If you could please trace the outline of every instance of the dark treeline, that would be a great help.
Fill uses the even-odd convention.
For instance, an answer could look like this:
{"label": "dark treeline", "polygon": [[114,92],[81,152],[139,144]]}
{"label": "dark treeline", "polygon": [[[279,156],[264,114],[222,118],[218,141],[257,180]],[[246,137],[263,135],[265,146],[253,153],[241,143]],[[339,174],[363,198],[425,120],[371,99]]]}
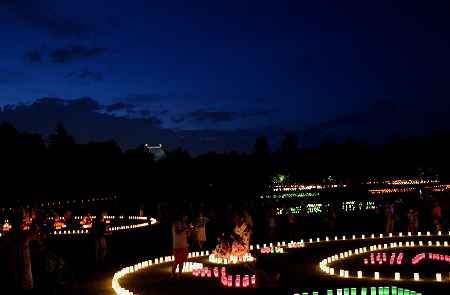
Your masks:
{"label": "dark treeline", "polygon": [[286,181],[305,183],[343,183],[356,186],[363,182],[411,178],[448,180],[450,163],[450,133],[402,139],[394,135],[386,146],[361,146],[349,137],[341,144],[326,142],[316,149],[300,149],[295,134],[287,134],[277,151],[271,152],[264,135],[256,139],[251,154],[241,154],[235,151],[219,154],[212,151],[194,158],[182,146],[167,152],[168,158],[163,161],[155,161],[153,154],[143,145],[124,152],[113,138],[104,142],[91,142],[79,145],[62,123],[57,124],[55,132],[46,139],[41,135],[18,130],[14,125],[4,122],[0,127],[0,144],[2,173],[1,182],[2,207],[24,204],[116,196],[137,204],[143,202],[161,202],[168,203],[176,199],[190,201],[201,200],[210,201],[250,199],[270,192],[270,185],[282,175],[287,177]]}

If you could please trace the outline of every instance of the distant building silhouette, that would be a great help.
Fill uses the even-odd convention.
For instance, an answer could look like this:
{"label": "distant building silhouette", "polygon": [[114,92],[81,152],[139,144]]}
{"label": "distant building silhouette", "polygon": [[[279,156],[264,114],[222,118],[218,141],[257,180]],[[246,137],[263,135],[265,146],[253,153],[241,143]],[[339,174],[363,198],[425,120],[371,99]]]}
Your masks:
{"label": "distant building silhouette", "polygon": [[157,146],[149,146],[148,144],[144,145],[147,147],[148,151],[154,155],[155,157],[155,161],[162,161],[168,158],[168,151],[167,153],[165,149],[163,149],[162,144],[160,144]]}

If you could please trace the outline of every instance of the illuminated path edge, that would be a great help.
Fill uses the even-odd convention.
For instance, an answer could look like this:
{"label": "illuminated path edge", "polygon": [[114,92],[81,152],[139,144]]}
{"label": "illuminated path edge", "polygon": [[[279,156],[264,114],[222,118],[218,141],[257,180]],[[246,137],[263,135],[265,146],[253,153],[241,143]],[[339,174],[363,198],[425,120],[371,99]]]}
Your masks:
{"label": "illuminated path edge", "polygon": [[[111,285],[116,294],[121,295],[139,295],[120,286],[119,281],[123,277],[141,269],[149,267],[155,264],[173,262],[173,256],[169,255],[167,256],[162,256],[153,260],[147,260],[121,269],[114,274]],[[379,288],[389,288],[389,290],[401,290],[403,295],[420,295],[422,294],[408,289],[398,288],[394,286],[389,287],[376,287],[362,288],[360,293],[354,288],[342,288],[336,289],[336,294],[366,294],[388,294],[390,293],[369,293],[370,288],[375,288],[380,292],[385,292]],[[360,249],[355,249],[355,253],[351,250],[334,255],[321,260],[319,264],[320,269],[329,275],[330,275],[331,268],[326,265],[332,261],[336,261],[336,255],[338,259],[346,258],[352,255],[366,253],[367,251],[360,251]],[[389,247],[387,244],[375,244],[372,246],[370,251],[376,251],[389,248],[407,247],[422,247],[426,244],[413,244],[409,241],[406,241],[404,245],[402,242],[396,243],[397,242],[391,243]],[[354,235],[348,240],[344,235],[342,238],[334,237],[333,241],[345,242],[346,241],[360,239],[371,239],[369,240],[385,239],[391,237],[395,237],[391,234],[387,235],[380,234],[378,237],[372,234],[369,238],[364,235],[358,238]],[[189,258],[209,255],[208,251],[205,252],[189,252]],[[450,232],[444,235],[440,232],[435,235],[431,235],[429,231],[428,233],[422,237],[429,237],[450,236]],[[309,239],[309,243],[311,244],[330,241],[328,237],[324,240],[316,239]],[[443,243],[442,245],[438,242],[434,245],[429,240],[427,245],[430,246],[448,246],[448,242]],[[407,235],[403,235],[401,233],[395,238],[404,238],[406,239],[412,237],[411,232]],[[295,242],[287,244],[278,242],[278,245],[290,245]],[[328,290],[326,294],[334,294],[333,290]],[[300,295],[307,294],[309,293],[294,293],[294,295]],[[419,237],[423,235],[419,232],[415,237]],[[312,295],[318,295],[318,292],[313,292]],[[389,280],[389,278],[383,278],[383,280]],[[299,243],[304,243],[302,239]],[[393,277],[392,281],[397,281]],[[440,282],[440,279],[435,280]],[[341,277],[345,278],[343,274]]]}

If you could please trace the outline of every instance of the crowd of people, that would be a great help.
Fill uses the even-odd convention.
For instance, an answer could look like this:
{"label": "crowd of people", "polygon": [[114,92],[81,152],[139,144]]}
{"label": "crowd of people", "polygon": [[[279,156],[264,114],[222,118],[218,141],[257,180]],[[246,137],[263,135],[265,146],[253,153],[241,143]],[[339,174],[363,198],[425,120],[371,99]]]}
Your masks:
{"label": "crowd of people", "polygon": [[[20,208],[16,210],[10,210],[5,217],[5,222],[8,226],[3,228],[0,237],[0,279],[8,294],[57,294],[64,290],[77,288],[77,281],[68,263],[56,252],[48,247],[46,242],[54,229],[57,222],[64,222],[68,219],[62,218],[53,210],[49,210],[46,214],[39,214],[40,210],[26,210]],[[111,234],[109,224],[105,222],[104,215],[100,213],[96,218],[92,218],[90,228],[90,239],[92,251],[93,266],[102,266],[106,264],[107,245],[105,237]],[[69,219],[71,226],[75,224]]]}
{"label": "crowd of people", "polygon": [[[264,200],[257,202],[248,199],[242,203],[223,202],[219,203],[192,202],[184,208],[183,213],[176,213],[168,207],[161,221],[172,221],[173,254],[175,258],[172,267],[171,280],[181,280],[182,267],[189,251],[209,250],[214,249],[222,257],[229,257],[232,253],[239,255],[249,251],[249,244],[306,239],[312,237],[329,236],[350,233],[358,234],[355,229],[367,234],[409,232],[416,234],[420,231],[436,233],[450,229],[447,223],[449,216],[448,204],[441,194],[431,193],[425,198],[401,198],[397,196],[382,197],[373,210],[347,210],[337,202],[322,202],[321,211],[309,212],[303,201],[300,206],[294,206],[295,199],[286,201],[279,199]],[[9,230],[3,232],[0,241],[1,277],[8,289],[26,291],[37,288],[50,292],[60,287],[62,281],[76,286],[76,282],[64,260],[47,248],[45,242],[50,231],[60,222],[69,222],[71,227],[77,226],[71,209],[60,212],[50,209],[46,212],[39,210],[21,210],[15,212],[9,219]],[[106,264],[107,245],[105,237],[111,234],[102,212],[93,218],[88,214],[79,222],[90,223],[93,260],[94,265],[101,266]],[[145,214],[139,206],[136,210],[141,215]],[[249,266],[256,274],[255,267]],[[301,210],[292,210],[301,207]]]}

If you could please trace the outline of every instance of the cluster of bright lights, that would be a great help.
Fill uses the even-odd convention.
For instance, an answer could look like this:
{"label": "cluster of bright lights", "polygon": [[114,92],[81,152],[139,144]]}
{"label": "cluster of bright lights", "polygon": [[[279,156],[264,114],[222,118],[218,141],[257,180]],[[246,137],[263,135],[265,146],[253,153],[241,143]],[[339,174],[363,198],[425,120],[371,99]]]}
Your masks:
{"label": "cluster of bright lights", "polygon": [[[320,269],[328,274],[332,275],[336,274],[334,268],[328,266],[328,264],[337,260],[364,253],[368,251],[377,251],[383,249],[403,247],[416,247],[415,243],[411,241],[404,242],[395,242],[371,245],[369,248],[365,247],[350,250],[333,255],[319,262]],[[362,287],[359,291],[355,288],[342,288],[334,290],[327,290],[327,295],[373,295],[390,294],[405,295],[422,294],[405,288],[389,287]],[[118,280],[124,276],[133,272],[152,265],[166,262],[170,262],[174,260],[174,256],[166,256],[154,260],[150,260],[127,267],[121,270],[114,275],[112,282],[112,287],[118,295],[132,295],[134,293],[121,287]],[[201,263],[191,262],[186,262],[183,266],[183,272],[192,272],[193,276],[214,277],[219,277],[219,268],[215,267],[211,270],[206,267]],[[256,283],[255,279],[244,276],[237,275],[233,278],[226,274],[225,266],[222,266],[220,276],[222,284],[226,286],[242,287]],[[273,253],[279,248],[280,254],[286,242],[278,242],[276,248],[271,242],[268,248],[265,243],[262,248],[257,244],[256,249],[261,249],[262,252],[268,249]],[[446,255],[442,256],[439,254],[429,253],[428,258],[450,261],[450,257]],[[204,256],[210,256],[209,251],[193,252],[188,254],[189,258]],[[301,248],[305,245],[302,239],[299,243],[292,241],[286,245],[290,248]],[[345,278],[349,278],[349,270],[340,269],[338,275]],[[397,257],[391,255],[391,262],[394,258],[399,265],[403,257],[401,252]],[[380,272],[374,272],[373,280],[380,280]],[[396,272],[393,280],[400,280],[400,272]],[[436,273],[436,281],[441,281],[442,277],[441,273]],[[358,269],[357,274],[357,278],[363,278],[362,271]],[[419,281],[419,273],[414,273],[414,280]],[[345,235],[340,239],[336,236],[334,240],[346,241]],[[384,253],[379,259],[387,261],[387,257]],[[434,246],[431,240],[427,242],[428,246]],[[441,242],[436,241],[435,246],[441,246]],[[443,246],[448,247],[448,242],[444,241]],[[387,237],[380,233],[379,238],[385,238]],[[424,246],[423,242],[419,241],[418,246]],[[305,295],[309,293],[295,293],[294,295],[300,294]],[[353,240],[357,239],[355,235],[351,235]],[[370,238],[374,239],[376,235],[372,234]],[[322,242],[318,237],[315,242]],[[324,241],[331,240],[327,236]],[[309,239],[310,243],[313,243],[314,239]],[[366,239],[363,234],[360,239]],[[317,295],[319,292],[313,292],[313,295]],[[250,245],[250,249],[253,249],[253,245]],[[398,237],[402,237],[401,232]],[[383,280],[388,280],[388,278],[383,278]],[[430,236],[429,231],[426,235]],[[408,236],[412,236],[409,232]]]}
{"label": "cluster of bright lights", "polygon": [[[130,225],[126,225],[114,227],[110,227],[109,230],[112,231],[125,230],[138,228],[146,226],[150,225],[149,224],[148,220],[147,222],[147,217],[132,216],[131,215],[129,219],[132,219],[144,221],[144,222],[138,224]],[[90,227],[82,227],[85,229],[71,229],[73,230],[65,229],[56,230],[52,233],[56,235],[77,234],[85,234],[90,233],[89,229],[88,228]],[[158,221],[154,218],[150,218],[150,224],[152,225],[156,223]],[[105,222],[110,223],[109,219]]]}
{"label": "cluster of bright lights", "polygon": [[[354,254],[359,254],[367,252],[367,247],[362,247],[364,248],[355,249],[353,253],[351,250],[338,254],[336,254],[320,261],[319,266],[321,270],[331,275],[335,274],[334,268],[328,266],[328,263],[334,262],[339,259],[346,258]],[[381,244],[375,245],[370,246],[370,251],[376,251],[382,249],[392,248],[403,247],[403,242],[391,242],[389,247],[387,243],[382,245]],[[349,271],[341,269],[338,274],[343,277],[349,277]],[[443,254],[442,258],[439,254],[432,255],[431,253],[431,257],[440,260],[445,260],[445,256]],[[415,245],[413,241],[407,241],[405,244],[406,247],[414,247]],[[376,281],[380,279],[380,273],[375,271],[373,277]],[[442,279],[441,273],[436,273],[436,281],[441,281]],[[397,263],[400,264],[403,257],[401,252],[397,258]],[[394,276],[394,280],[400,280],[400,273],[396,272]],[[358,278],[363,278],[362,271],[358,270],[356,273]],[[381,263],[386,260],[383,254],[383,258],[379,257],[377,261]],[[419,274],[415,272],[414,276],[414,280],[419,280]],[[434,246],[432,241],[428,241],[428,246]],[[421,247],[425,244],[421,241],[418,242],[419,246]],[[435,246],[440,246],[441,244],[437,240]],[[444,244],[445,247],[449,246],[447,240]],[[392,255],[391,258],[392,263],[393,265],[393,260]],[[384,280],[389,279],[387,278],[383,278]],[[372,258],[372,252],[371,255]]]}
{"label": "cluster of bright lights", "polygon": [[264,247],[266,248],[261,248],[261,253],[264,254],[272,254],[283,253],[283,248],[281,247]]}
{"label": "cluster of bright lights", "polygon": [[241,280],[241,275],[235,275],[235,276],[234,280],[232,275],[223,275],[221,278],[221,282],[223,286],[233,287],[246,287],[257,284],[256,283],[256,277],[257,276],[253,275],[251,277],[248,275],[243,275]]}
{"label": "cluster of bright lights", "polygon": [[[370,255],[370,263],[373,265],[377,263],[378,265],[382,265],[385,262],[387,262],[387,257],[386,253],[377,253],[376,257],[375,255],[372,251]],[[396,258],[396,254],[392,252],[389,262],[390,265],[396,264],[395,263],[399,265],[402,263],[403,255],[403,253],[399,253],[399,254]],[[368,264],[368,261],[369,259],[365,258],[364,260],[364,264]]]}
{"label": "cluster of bright lights", "polygon": [[[354,287],[348,288],[339,288],[335,290],[330,289],[326,291],[326,295],[335,295],[333,294],[340,295],[422,295],[422,293],[418,292],[408,289],[395,286],[381,286],[377,287],[362,287],[359,289]],[[302,293],[294,293],[294,295],[308,295],[307,291]],[[311,295],[319,295],[318,291],[314,291]]]}
{"label": "cluster of bright lights", "polygon": [[254,258],[248,253],[245,254],[240,256],[229,255],[231,256],[229,258],[225,258],[217,257],[213,254],[210,254],[209,256],[209,260],[211,263],[218,264],[234,264],[242,262],[251,261],[253,261]]}
{"label": "cluster of bright lights", "polygon": [[303,241],[298,242],[290,241],[292,242],[288,243],[288,248],[303,248],[305,245]]}
{"label": "cluster of bright lights", "polygon": [[[65,204],[85,203],[87,203],[99,201],[107,201],[115,199],[117,199],[117,196],[113,196],[115,197],[107,197],[97,198],[78,200],[67,200],[66,202],[62,202]],[[42,203],[38,205],[27,205],[26,208],[31,208],[41,206],[39,207],[43,207],[47,206],[52,207],[57,205],[61,205],[62,203],[61,201],[57,201],[59,202],[54,202]],[[6,208],[5,208],[0,209],[5,212]],[[9,208],[9,210],[13,210],[13,208]]]}
{"label": "cluster of bright lights", "polygon": [[[439,254],[435,253],[428,253],[428,259],[441,261],[450,262],[450,256],[448,255]],[[426,258],[426,254],[424,253],[419,253],[421,254],[417,254],[412,260],[412,263],[413,265],[418,263],[422,260]]]}
{"label": "cluster of bright lights", "polygon": [[334,185],[328,184],[324,185],[316,184],[307,185],[297,184],[287,184],[285,185],[278,185],[274,186],[273,190],[274,192],[285,191],[295,191],[314,190],[318,190],[327,188],[331,188],[346,187],[346,185],[345,184],[341,185]]}

